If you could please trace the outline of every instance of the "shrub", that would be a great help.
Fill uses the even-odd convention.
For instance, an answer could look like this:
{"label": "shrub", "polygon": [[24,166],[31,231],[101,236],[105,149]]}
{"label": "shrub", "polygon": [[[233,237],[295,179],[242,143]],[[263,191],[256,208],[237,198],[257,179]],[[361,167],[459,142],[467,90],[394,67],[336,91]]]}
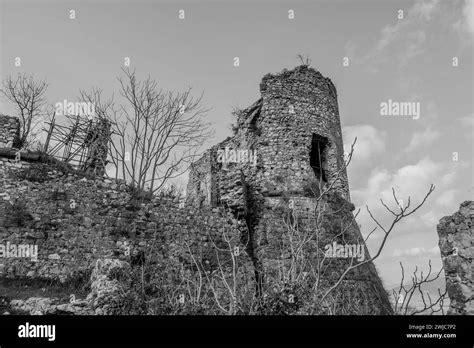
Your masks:
{"label": "shrub", "polygon": [[132,186],[129,187],[129,192],[131,196],[131,197],[128,203],[128,208],[126,209],[134,211],[140,210],[142,202],[143,203],[151,202],[151,201],[153,197],[153,194],[148,191],[145,191],[139,188]]}
{"label": "shrub", "polygon": [[6,226],[11,226],[22,227],[26,226],[29,221],[34,220],[28,209],[24,201],[19,199],[16,199],[13,204],[6,204],[5,213],[6,218],[5,223]]}

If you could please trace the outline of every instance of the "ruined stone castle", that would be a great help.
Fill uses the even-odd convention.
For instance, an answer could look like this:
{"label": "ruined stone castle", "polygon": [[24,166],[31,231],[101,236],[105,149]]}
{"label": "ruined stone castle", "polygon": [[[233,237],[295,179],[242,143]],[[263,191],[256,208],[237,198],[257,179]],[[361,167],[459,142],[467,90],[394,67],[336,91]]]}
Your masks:
{"label": "ruined stone castle", "polygon": [[[313,69],[305,66],[301,66],[291,71],[285,71],[276,75],[267,74],[262,80],[260,86],[261,98],[248,108],[238,113],[237,117],[236,134],[208,150],[202,158],[194,164],[190,178],[187,193],[189,203],[196,204],[216,205],[224,202],[233,205],[233,198],[237,193],[239,185],[229,186],[233,176],[240,170],[244,170],[248,181],[259,185],[259,191],[265,197],[279,197],[284,192],[302,195],[307,184],[315,179],[331,183],[339,173],[339,179],[335,184],[336,189],[346,200],[350,201],[348,182],[344,164],[344,153],[336,90],[332,82]],[[257,158],[257,165],[248,165],[245,160],[235,161],[244,164],[240,166],[231,165],[223,169],[218,157],[218,150],[230,148],[236,151],[255,151]]]}
{"label": "ruined stone castle", "polygon": [[[277,276],[280,269],[290,262],[289,257],[288,224],[283,221],[297,218],[300,227],[314,234],[318,231],[320,240],[313,247],[314,260],[307,260],[314,265],[318,251],[331,241],[347,244],[365,244],[357,225],[353,220],[348,181],[346,171],[336,88],[331,81],[313,68],[303,65],[292,70],[264,76],[260,84],[261,97],[250,107],[236,112],[237,122],[233,136],[207,150],[203,156],[192,165],[187,190],[187,204],[194,206],[226,207],[248,227],[247,251],[254,262],[257,277],[263,286]],[[340,296],[349,296],[362,307],[369,306],[367,310],[360,309],[358,313],[387,313],[391,311],[386,294],[373,264],[367,263],[349,274],[339,292]],[[338,260],[333,262],[326,280],[335,279],[347,265],[347,260]],[[314,209],[317,204],[325,205],[325,217],[314,226]],[[319,203],[317,198],[322,190],[330,189]],[[342,225],[348,226],[344,231],[340,230]],[[370,257],[367,248],[364,255]]]}
{"label": "ruined stone castle", "polygon": [[[189,246],[206,267],[215,267],[215,253],[211,243],[221,238],[223,228],[232,235],[233,248],[244,248],[245,252],[238,256],[243,268],[239,268],[239,276],[252,278],[257,295],[270,294],[274,288],[292,282],[289,272],[296,263],[295,275],[314,272],[316,262],[327,245],[350,245],[349,251],[363,248],[365,260],[370,256],[358,227],[353,218],[344,154],[336,91],[332,82],[310,67],[300,66],[293,70],[265,76],[260,85],[261,98],[245,110],[237,111],[234,135],[208,150],[191,168],[185,207],[181,209],[155,200],[137,212],[131,211],[130,194],[126,188],[102,178],[104,161],[86,160],[87,168],[81,170],[99,174],[95,179],[89,179],[44,165],[24,162],[27,158],[22,154],[20,163],[16,163],[12,146],[19,127],[14,118],[0,118],[3,127],[0,139],[11,150],[1,152],[0,172],[4,175],[0,205],[0,237],[11,244],[30,244],[31,237],[38,246],[38,261],[12,258],[1,260],[0,277],[17,277],[59,279],[64,281],[88,269],[99,257],[115,257],[127,260],[134,254],[124,255],[122,245],[134,245],[137,249],[154,234],[160,236],[160,247],[153,250],[165,261],[176,257],[179,262],[189,263]],[[373,263],[369,262],[349,272],[331,297],[335,307],[323,309],[323,313],[344,314],[390,314],[392,310],[386,293]],[[321,274],[321,288],[330,288],[348,266],[351,258],[343,257],[330,258]],[[304,236],[318,236],[304,242],[304,254],[292,255],[295,230],[302,231]],[[106,146],[96,145],[104,137],[90,136],[85,143],[103,154],[100,158],[105,159]],[[10,211],[18,205],[24,202],[21,212],[25,217],[19,221],[10,219]],[[314,209],[324,207],[322,215],[315,219]],[[36,172],[46,173],[40,182],[35,182]],[[298,289],[289,287],[290,294],[298,299]]]}

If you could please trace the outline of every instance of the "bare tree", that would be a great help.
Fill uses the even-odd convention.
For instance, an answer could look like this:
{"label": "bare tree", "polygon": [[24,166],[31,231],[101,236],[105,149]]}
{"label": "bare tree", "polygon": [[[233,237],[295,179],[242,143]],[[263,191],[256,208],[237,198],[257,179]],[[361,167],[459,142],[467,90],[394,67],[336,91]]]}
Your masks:
{"label": "bare tree", "polygon": [[310,66],[312,62],[308,55],[304,56],[302,54],[298,54],[297,57],[298,60],[300,61],[301,65],[308,66],[308,67]]}
{"label": "bare tree", "polygon": [[[386,244],[387,239],[400,221],[414,213],[424,204],[435,188],[431,185],[426,195],[419,204],[410,209],[411,201],[409,196],[406,206],[401,205],[394,188],[392,194],[399,211],[394,211],[381,199],[381,204],[389,213],[393,215],[393,219],[389,226],[383,226],[373,214],[368,206],[366,206],[369,215],[376,225],[361,243],[366,244],[373,233],[380,229],[383,233],[383,237],[374,255],[360,262],[355,261],[357,257],[353,255],[347,259],[347,265],[341,269],[338,277],[329,283],[322,284],[322,280],[334,259],[328,258],[319,246],[324,234],[323,220],[329,216],[328,208],[324,201],[324,197],[337,189],[337,183],[343,180],[343,173],[352,160],[356,138],[351,146],[351,150],[346,156],[343,166],[334,174],[329,182],[317,181],[316,186],[311,188],[315,199],[315,207],[304,220],[311,221],[311,228],[305,228],[299,225],[299,221],[302,216],[297,216],[291,208],[289,216],[282,222],[288,232],[284,235],[286,247],[289,251],[289,255],[284,257],[288,262],[281,262],[280,276],[275,285],[282,290],[286,284],[311,284],[308,293],[312,294],[311,302],[329,310],[335,312],[335,306],[333,294],[352,271],[358,268],[371,263],[379,257]],[[356,226],[356,219],[360,212],[360,208],[351,218],[341,222],[339,233],[330,239],[329,244],[341,237],[344,242],[345,235],[348,230]],[[425,309],[433,308],[440,300],[431,303],[431,298],[429,298],[430,304]],[[311,248],[317,248],[316,252],[311,255]]]}
{"label": "bare tree", "polygon": [[[430,259],[428,274],[424,277],[422,270],[418,276],[418,267],[415,268],[411,281],[412,284],[408,286],[404,283],[405,275],[403,264],[400,262],[402,275],[398,292],[394,288],[393,292],[393,297],[395,301],[394,306],[394,310],[395,314],[405,315],[428,314],[432,315],[439,312],[444,315],[444,303],[447,293],[447,288],[443,293],[439,288],[436,298],[432,299],[430,294],[422,289],[425,285],[439,279],[443,269],[442,267],[438,272],[432,274],[431,260]],[[410,305],[413,298],[418,293],[423,303],[423,308],[417,308]]]}
{"label": "bare tree", "polygon": [[[281,259],[278,276],[267,279],[270,283],[264,292],[268,295],[268,289],[274,289],[289,296],[285,301],[292,304],[296,295],[292,293],[293,289],[302,289],[306,293],[309,306],[306,311],[318,313],[322,309],[331,315],[339,312],[335,292],[355,269],[371,263],[379,257],[386,244],[389,235],[393,232],[400,221],[417,211],[425,202],[434,189],[432,184],[425,196],[419,204],[411,208],[411,201],[409,196],[406,207],[400,204],[394,189],[392,191],[395,202],[399,208],[399,213],[393,210],[381,199],[381,204],[395,217],[388,227],[384,227],[367,206],[367,211],[376,225],[364,240],[359,240],[359,244],[365,245],[369,239],[377,229],[382,229],[383,237],[373,256],[356,262],[357,255],[351,255],[338,271],[338,277],[327,280],[326,275],[335,259],[328,257],[320,246],[321,239],[327,240],[324,224],[324,220],[330,218],[334,212],[329,212],[325,197],[335,191],[339,182],[344,180],[343,173],[352,160],[356,139],[355,139],[342,167],[332,176],[330,182],[317,181],[316,186],[312,188],[315,199],[315,208],[309,211],[307,216],[299,216],[297,211],[293,209],[291,199],[288,203],[290,209],[288,214],[283,219],[282,223],[286,231],[283,235]],[[226,314],[234,314],[237,307],[253,308],[232,301],[238,298],[245,298],[235,289],[245,289],[249,287],[235,286],[239,280],[235,278],[234,268],[230,267],[227,273],[222,272],[222,267],[215,278],[211,278],[205,273],[200,274],[200,285],[204,274],[219,309]],[[328,239],[330,244],[340,237],[345,244],[346,232],[357,227],[356,220],[360,210],[349,218],[343,220],[338,227],[338,233]],[[213,247],[216,253],[223,250],[213,242]],[[311,222],[309,227],[301,224],[302,220]],[[234,259],[230,251],[230,258],[232,266]],[[225,306],[221,303],[225,298]],[[231,250],[230,244],[226,249]],[[223,239],[227,242],[225,234]]]}
{"label": "bare tree", "polygon": [[[268,277],[260,298],[256,289],[257,278],[245,270],[252,264],[247,253],[248,236],[243,238],[242,231],[249,231],[247,225],[238,235],[225,224],[215,236],[208,235],[210,252],[203,253],[203,249],[184,241],[184,262],[179,273],[179,281],[167,291],[170,305],[176,304],[181,297],[187,305],[209,311],[205,313],[217,313],[230,315],[263,313],[275,310],[284,313],[295,312],[301,314],[329,314],[352,313],[362,305],[370,306],[365,303],[339,303],[339,290],[351,273],[358,268],[371,263],[379,257],[386,244],[389,235],[393,233],[399,222],[417,211],[426,201],[435,188],[432,184],[420,203],[412,207],[410,196],[405,206],[401,204],[393,188],[392,195],[399,210],[392,209],[381,199],[381,204],[394,217],[389,225],[385,226],[375,217],[370,209],[366,207],[369,214],[376,226],[363,240],[352,233],[357,228],[356,219],[360,211],[338,220],[336,235],[327,236],[327,224],[329,220],[334,222],[334,214],[339,214],[345,208],[329,206],[326,196],[337,190],[337,182],[343,179],[344,170],[351,161],[354,150],[355,140],[341,170],[333,175],[330,182],[320,181],[314,191],[315,208],[301,215],[297,209],[293,209],[291,200],[281,222],[287,230],[282,234],[280,268]],[[365,247],[368,240],[379,229],[383,231],[383,237],[373,256],[360,259],[354,253],[344,260],[339,260],[334,268],[335,259],[326,255],[321,246],[326,240],[330,243],[340,238],[344,244],[349,237]],[[428,275],[417,278],[416,273],[413,288],[405,289],[406,301],[401,307],[395,306],[395,314],[407,314],[411,296],[414,291],[420,291],[420,284],[433,281],[430,264]],[[425,307],[422,312],[430,311],[434,313],[442,309],[444,295],[434,300],[429,295],[421,294]],[[296,300],[301,294],[305,303]],[[418,314],[419,309],[408,314]],[[212,262],[206,263],[212,254]]]}
{"label": "bare tree", "polygon": [[209,130],[210,124],[203,121],[208,110],[202,106],[202,95],[198,98],[191,97],[191,88],[181,93],[175,93],[162,90],[158,88],[158,83],[149,76],[143,81],[138,80],[135,72],[127,69],[122,69],[126,76],[118,78],[120,85],[120,94],[126,102],[116,108],[113,98],[104,102],[101,91],[95,88],[91,93],[81,92],[81,98],[85,101],[94,102],[99,117],[107,118],[112,124],[112,140],[110,144],[110,156],[116,172],[116,177],[121,177],[131,182],[133,187],[155,193],[164,187],[167,181],[182,174],[196,156],[200,147],[212,134]]}
{"label": "bare tree", "polygon": [[388,207],[382,199],[380,200],[382,204],[394,217],[388,227],[383,226],[373,215],[368,206],[365,206],[371,218],[377,225],[364,240],[365,244],[372,234],[379,228],[384,232],[383,237],[374,256],[363,261],[357,264],[353,265],[354,258],[351,257],[350,264],[342,274],[338,281],[333,286],[329,288],[323,296],[322,301],[327,297],[327,295],[337,287],[349,272],[363,265],[374,261],[381,253],[384,247],[388,237],[398,223],[403,219],[409,216],[419,209],[423,205],[430,194],[434,191],[435,187],[431,185],[427,193],[421,202],[415,207],[410,210],[410,203],[411,205],[410,197],[408,197],[408,202],[406,206],[398,205],[399,201],[396,195],[394,188],[392,188],[393,197],[401,212],[395,212]]}
{"label": "bare tree", "polygon": [[56,107],[52,104],[48,104],[43,108],[44,110],[40,117],[36,118],[32,123],[30,130],[28,144],[29,147],[41,152],[47,153],[53,130],[56,119]]}
{"label": "bare tree", "polygon": [[34,79],[33,75],[29,75],[25,74],[18,74],[17,78],[8,77],[3,81],[3,85],[0,91],[6,98],[15,104],[20,121],[21,128],[18,146],[21,148],[28,146],[30,133],[35,126],[44,111],[44,108],[46,104],[46,99],[45,94],[49,85],[44,81],[39,81]]}
{"label": "bare tree", "polygon": [[[245,307],[243,301],[246,298],[245,293],[249,291],[252,287],[244,283],[246,279],[239,276],[239,261],[240,255],[245,253],[246,245],[241,245],[241,236],[229,233],[224,226],[222,232],[223,246],[219,247],[214,239],[209,235],[210,239],[216,258],[217,269],[209,274],[205,272],[203,272],[206,277],[208,285],[218,308],[225,314],[230,315],[234,315],[242,311]],[[248,308],[253,307],[249,303]],[[204,268],[202,263],[200,267]]]}

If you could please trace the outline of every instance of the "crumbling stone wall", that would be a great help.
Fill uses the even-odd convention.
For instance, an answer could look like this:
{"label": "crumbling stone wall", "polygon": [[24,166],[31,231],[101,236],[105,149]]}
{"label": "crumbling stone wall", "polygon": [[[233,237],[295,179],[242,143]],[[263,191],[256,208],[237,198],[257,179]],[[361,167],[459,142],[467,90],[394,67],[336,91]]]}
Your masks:
{"label": "crumbling stone wall", "polygon": [[[123,181],[117,182],[102,178],[71,173],[66,174],[54,166],[39,162],[31,163],[0,158],[0,244],[4,246],[35,245],[38,251],[37,260],[27,257],[17,257],[10,252],[10,258],[0,254],[0,278],[50,279],[65,282],[89,275],[97,259],[111,258],[130,262],[149,247],[166,262],[172,259],[190,263],[189,249],[198,262],[212,267],[216,257],[212,243],[221,243],[223,229],[238,244],[241,228],[235,219],[219,213],[217,209],[202,209],[198,211],[192,207],[179,208],[179,201],[158,198],[138,205],[133,203],[132,194]],[[241,261],[245,263],[245,251],[242,246]]]}
{"label": "crumbling stone wall", "polygon": [[95,123],[94,123],[90,133],[87,138],[85,144],[88,150],[86,159],[82,169],[85,171],[101,176],[105,175],[105,168],[107,163],[108,147],[111,135],[111,122],[101,118]]}
{"label": "crumbling stone wall", "polygon": [[13,147],[15,140],[19,138],[20,132],[20,123],[18,117],[12,117],[0,114],[0,148],[9,148]]}
{"label": "crumbling stone wall", "polygon": [[[300,66],[293,70],[274,75],[268,74],[262,80],[260,87],[262,98],[262,107],[260,115],[255,122],[259,140],[262,145],[259,152],[264,170],[259,173],[261,178],[267,177],[266,181],[273,186],[273,191],[292,191],[301,192],[303,188],[314,175],[310,163],[309,154],[311,150],[313,134],[326,137],[329,142],[324,154],[326,161],[324,168],[328,177],[328,183],[332,181],[338,171],[342,170],[342,181],[334,185],[344,198],[349,199],[349,192],[346,173],[343,169],[343,149],[341,129],[335,88],[330,79],[323,77],[319,72],[305,66]],[[278,177],[284,179],[279,182]]]}
{"label": "crumbling stone wall", "polygon": [[[259,192],[268,196],[277,196],[285,192],[302,194],[305,188],[315,177],[310,161],[313,139],[313,134],[326,138],[328,143],[324,151],[324,169],[329,185],[339,175],[339,179],[333,186],[345,199],[350,200],[347,176],[344,166],[344,154],[336,91],[332,82],[313,69],[306,66],[299,66],[293,70],[274,75],[268,74],[261,80],[260,89],[262,98],[251,106],[237,114],[237,134],[212,148],[195,164],[197,168],[191,170],[187,191],[188,204],[202,200],[197,183],[203,181],[197,178],[209,173],[211,178],[211,197],[204,200],[205,204],[218,204],[234,195],[234,190],[241,190],[228,183],[233,180],[232,171],[244,171],[248,181],[257,183]],[[217,150],[226,148],[241,149],[257,152],[257,166],[247,163],[229,164],[224,171],[217,161]]]}
{"label": "crumbling stone wall", "polygon": [[206,202],[208,206],[213,198],[211,193],[213,190],[212,186],[213,178],[213,173],[211,165],[211,161],[214,156],[213,150],[208,150],[198,161],[192,164],[191,170],[194,174],[190,178],[189,191],[187,197],[188,203],[193,206],[200,207]]}
{"label": "crumbling stone wall", "polygon": [[[341,233],[335,221],[343,219],[349,222],[354,208],[351,202],[345,165],[341,128],[338,110],[336,89],[330,80],[308,66],[300,66],[290,71],[285,70],[279,74],[264,76],[260,85],[261,98],[249,107],[236,113],[237,119],[234,136],[210,148],[192,168],[187,189],[187,204],[197,206],[226,206],[248,227],[249,240],[247,251],[253,262],[259,286],[267,286],[278,273],[289,247],[285,242],[288,232],[283,224],[283,216],[288,213],[288,201],[292,199],[294,212],[301,217],[314,207],[320,182],[326,188],[332,185],[332,193],[321,202],[329,207],[327,211],[333,220],[329,222],[320,242],[325,241]],[[341,291],[354,290],[353,299],[359,298],[364,305],[360,307],[359,313],[386,314],[392,312],[387,296],[373,264],[369,263],[350,273],[346,279]],[[256,162],[244,161],[223,164],[218,152],[227,149],[243,149],[256,154]],[[347,243],[356,242],[364,244],[358,226],[354,224],[339,237]],[[314,169],[315,146],[322,138],[325,142],[321,152],[323,176]],[[328,273],[333,280],[348,265],[346,261],[334,262]],[[312,234],[316,233],[309,219],[300,220],[300,227]],[[206,196],[201,192],[204,185],[208,190]],[[206,175],[211,183],[204,184]],[[369,303],[371,308],[362,308]],[[366,249],[366,256],[371,257]],[[321,248],[324,244],[315,246]]]}
{"label": "crumbling stone wall", "polygon": [[[312,197],[293,196],[273,197],[266,199],[259,222],[255,228],[255,239],[254,248],[258,259],[261,263],[261,271],[267,278],[266,283],[270,284],[281,277],[281,271],[290,269],[292,260],[290,233],[294,239],[312,235],[312,240],[305,244],[304,256],[307,262],[304,271],[309,273],[315,269],[324,256],[325,246],[334,243],[341,245],[361,245],[364,249],[364,260],[353,259],[353,265],[371,258],[370,254],[364,242],[358,226],[353,218],[354,205],[350,203],[335,193],[330,193],[318,203]],[[369,262],[349,272],[341,283],[332,294],[335,303],[339,305],[350,303],[350,308],[336,308],[336,314],[361,314],[370,315],[391,314],[392,310],[381,280],[373,263]],[[336,283],[344,272],[351,264],[351,258],[327,258],[324,262],[324,272],[321,278],[321,288],[328,288]],[[297,229],[299,233],[297,238],[290,230],[292,221],[298,224]],[[322,206],[319,222],[315,216],[315,210],[317,205]]]}
{"label": "crumbling stone wall", "polygon": [[[341,180],[334,184],[335,194],[323,198],[329,214],[324,230],[323,241],[341,232],[336,221],[350,219],[352,215],[347,178],[343,163],[343,151],[335,88],[330,81],[312,68],[302,66],[290,71],[265,76],[260,86],[261,98],[248,108],[237,113],[236,134],[210,149],[192,168],[187,193],[188,205],[183,209],[178,209],[178,202],[154,201],[136,207],[131,202],[131,194],[123,184],[100,178],[90,178],[62,172],[41,163],[16,163],[8,159],[0,159],[0,171],[3,181],[0,192],[0,241],[13,244],[33,244],[38,246],[38,261],[22,258],[0,258],[0,277],[19,277],[57,279],[64,282],[77,275],[89,271],[97,259],[118,259],[132,262],[135,255],[153,242],[155,252],[165,262],[176,261],[191,265],[189,251],[199,257],[198,262],[215,269],[217,260],[214,244],[221,248],[227,245],[219,238],[225,229],[245,247],[238,259],[254,272],[257,293],[270,284],[275,271],[286,262],[282,256],[287,255],[286,231],[281,218],[288,213],[288,199],[294,200],[293,214],[301,216],[315,204],[314,193],[308,192],[322,179],[327,187],[339,175]],[[343,287],[343,295],[351,298],[357,303],[355,313],[371,314],[390,313],[389,304],[373,265],[368,264],[349,275]],[[318,177],[314,169],[314,136],[326,139],[322,164],[326,179]],[[361,240],[360,232],[355,224],[341,236],[351,243]],[[233,150],[242,150],[242,157],[230,154],[231,163],[222,163],[222,150],[227,148]],[[340,261],[328,271],[334,277],[341,272]],[[311,233],[311,220],[302,218],[301,226]],[[35,175],[25,174],[24,170],[42,173],[40,182],[35,180]],[[250,161],[250,150],[254,156]]]}
{"label": "crumbling stone wall", "polygon": [[442,218],[437,226],[437,230],[439,237],[439,243],[446,279],[446,286],[451,303],[447,314],[465,314],[474,315],[474,310],[473,291],[474,287],[473,274],[474,240],[473,226],[474,216],[474,201],[466,201],[460,205],[460,209],[451,216],[447,216]]}

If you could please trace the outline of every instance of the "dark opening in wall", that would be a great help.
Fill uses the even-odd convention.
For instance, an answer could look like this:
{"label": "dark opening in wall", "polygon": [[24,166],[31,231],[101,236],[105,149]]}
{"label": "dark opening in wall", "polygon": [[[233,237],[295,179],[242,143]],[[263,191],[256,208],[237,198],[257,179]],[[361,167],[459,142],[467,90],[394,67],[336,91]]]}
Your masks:
{"label": "dark opening in wall", "polygon": [[257,127],[256,123],[258,119],[260,116],[261,110],[261,106],[254,110],[250,117],[249,128],[250,131],[258,136],[262,135],[261,134],[261,129]]}
{"label": "dark opening in wall", "polygon": [[327,177],[324,168],[326,164],[325,151],[328,145],[328,138],[313,133],[312,137],[312,141],[310,155],[310,164],[313,169],[315,175],[318,180],[327,181]]}

